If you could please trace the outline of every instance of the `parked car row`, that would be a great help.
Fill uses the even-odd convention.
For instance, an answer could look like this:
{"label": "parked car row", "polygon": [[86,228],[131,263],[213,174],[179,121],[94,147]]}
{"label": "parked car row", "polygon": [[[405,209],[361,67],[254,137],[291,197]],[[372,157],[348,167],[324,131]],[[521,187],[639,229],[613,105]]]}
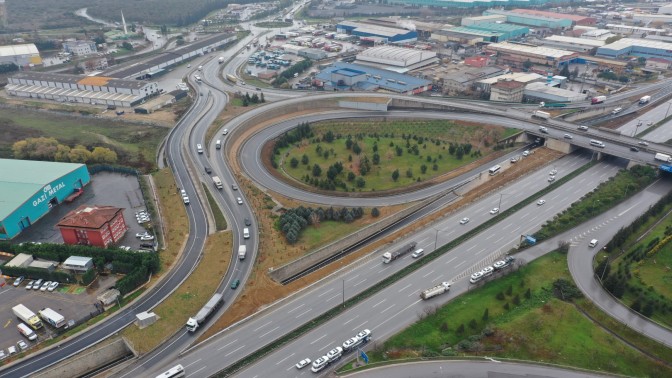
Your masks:
{"label": "parked car row", "polygon": [[142,210],[135,213],[136,219],[137,220],[139,224],[147,223],[151,221],[149,214],[144,210]]}
{"label": "parked car row", "polygon": [[[320,357],[312,362],[311,371],[316,373],[322,370],[331,363],[337,361],[342,357],[343,353],[347,353],[356,350],[358,346],[368,343],[371,338],[371,330],[365,329],[357,334],[357,335],[345,341],[342,346],[338,346],[332,349],[325,355]],[[311,364],[311,360],[309,357],[298,362],[295,366],[297,369],[301,369],[310,364]]]}
{"label": "parked car row", "polygon": [[492,266],[488,266],[482,269],[481,271],[473,273],[470,278],[470,283],[474,284],[480,281],[484,278],[492,275],[494,271],[498,271],[503,269],[511,265],[515,259],[511,256],[507,256],[504,260],[496,261]]}
{"label": "parked car row", "polygon": [[8,347],[8,349],[7,353],[5,353],[4,349],[0,349],[0,362],[10,356],[17,354],[19,351],[22,352],[28,349],[29,347],[27,343],[23,340],[19,340],[16,344],[16,346],[12,346]]}
{"label": "parked car row", "polygon": [[[48,281],[44,282],[42,278],[37,280],[30,280],[26,286],[26,290],[39,290],[43,292],[47,291],[52,292],[59,286],[59,283],[55,281]],[[23,276],[16,279],[14,283],[14,286],[18,287],[23,280]],[[16,282],[19,281],[19,284]]]}

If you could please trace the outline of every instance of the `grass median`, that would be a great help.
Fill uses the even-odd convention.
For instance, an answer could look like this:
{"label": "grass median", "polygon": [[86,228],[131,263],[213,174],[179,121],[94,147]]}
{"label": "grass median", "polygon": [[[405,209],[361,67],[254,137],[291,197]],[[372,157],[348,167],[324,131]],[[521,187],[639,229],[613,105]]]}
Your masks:
{"label": "grass median", "polygon": [[205,192],[207,197],[208,202],[212,211],[215,222],[216,230],[219,231],[225,230],[227,227],[227,223],[223,213],[214,198],[208,187],[205,183],[202,183]]}

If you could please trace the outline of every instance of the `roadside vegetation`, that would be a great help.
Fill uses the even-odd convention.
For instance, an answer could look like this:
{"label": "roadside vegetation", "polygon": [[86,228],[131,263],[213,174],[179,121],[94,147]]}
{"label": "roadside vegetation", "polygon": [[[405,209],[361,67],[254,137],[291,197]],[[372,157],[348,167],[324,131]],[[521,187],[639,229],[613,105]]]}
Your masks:
{"label": "roadside vegetation", "polygon": [[672,374],[672,368],[652,359],[632,348],[598,326],[579,312],[573,302],[582,296],[571,280],[565,255],[559,252],[553,252],[534,261],[515,272],[487,283],[480,288],[472,290],[440,308],[435,307],[428,303],[425,311],[418,315],[419,321],[368,352],[370,363],[423,358],[460,356],[481,356],[509,358],[545,362],[631,376],[664,376]]}
{"label": "roadside vegetation", "polygon": [[256,27],[263,28],[283,28],[290,27],[294,24],[292,22],[276,21],[269,21],[265,22],[260,22],[255,24]]}
{"label": "roadside vegetation", "polygon": [[595,268],[595,273],[609,292],[635,311],[660,323],[672,328],[672,286],[672,249],[669,244],[672,239],[672,194],[668,194],[629,226],[620,230],[595,259],[600,262]]}
{"label": "roadside vegetation", "polygon": [[295,129],[282,135],[274,141],[274,151],[271,164],[295,180],[307,185],[324,190],[352,192],[357,191],[382,191],[402,188],[434,178],[481,158],[501,148],[496,142],[514,132],[503,128],[466,126],[447,121],[395,121],[391,122],[352,122],[337,124],[301,124]]}
{"label": "roadside vegetation", "polygon": [[212,211],[215,222],[216,230],[219,231],[225,230],[227,227],[227,223],[224,215],[221,209],[218,205],[211,192],[209,186],[202,182],[203,189],[206,194],[208,202]]}

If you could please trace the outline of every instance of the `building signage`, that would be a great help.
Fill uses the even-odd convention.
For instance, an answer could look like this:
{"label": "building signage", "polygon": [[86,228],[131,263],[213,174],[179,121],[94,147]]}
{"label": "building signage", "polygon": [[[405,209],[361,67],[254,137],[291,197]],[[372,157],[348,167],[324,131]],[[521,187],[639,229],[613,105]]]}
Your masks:
{"label": "building signage", "polygon": [[64,188],[65,188],[65,184],[62,182],[53,186],[49,185],[46,185],[43,189],[43,194],[38,197],[34,200],[33,201],[33,206],[35,207],[51,198],[52,197],[60,190]]}

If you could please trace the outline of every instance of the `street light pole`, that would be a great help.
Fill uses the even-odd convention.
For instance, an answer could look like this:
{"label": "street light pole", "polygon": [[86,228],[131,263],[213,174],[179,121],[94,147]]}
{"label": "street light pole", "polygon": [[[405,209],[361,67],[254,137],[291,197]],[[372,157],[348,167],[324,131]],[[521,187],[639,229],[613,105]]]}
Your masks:
{"label": "street light pole", "polygon": [[670,109],[671,105],[672,107],[672,102],[670,102],[669,101],[668,106],[664,119],[666,119],[668,116]]}
{"label": "street light pole", "polygon": [[437,248],[438,237],[439,229],[437,229],[435,228],[436,233],[435,236],[435,243],[434,250],[438,249]]}

